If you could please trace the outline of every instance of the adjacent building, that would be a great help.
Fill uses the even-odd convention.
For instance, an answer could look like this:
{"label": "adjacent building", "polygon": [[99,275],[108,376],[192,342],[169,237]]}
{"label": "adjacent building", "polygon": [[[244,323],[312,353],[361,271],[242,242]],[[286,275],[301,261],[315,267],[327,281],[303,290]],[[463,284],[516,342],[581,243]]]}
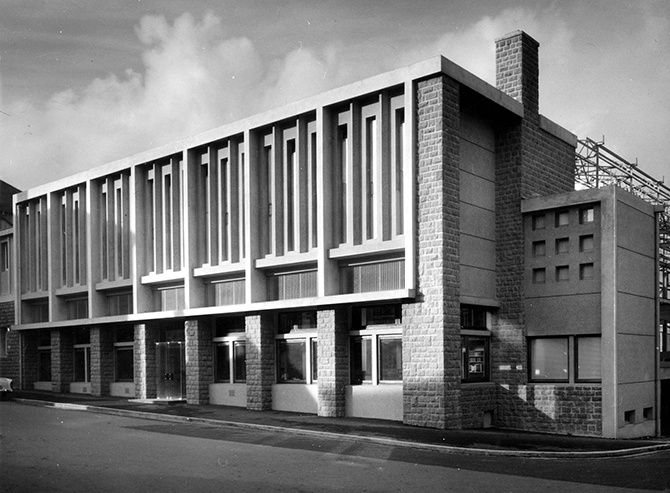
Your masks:
{"label": "adjacent building", "polygon": [[328,417],[345,416],[398,420],[417,427],[458,428],[501,426],[527,430],[611,437],[649,436],[659,434],[658,282],[657,208],[616,187],[574,192],[576,136],[538,113],[538,43],[521,31],[497,40],[495,88],[444,58],[436,57],[21,193],[14,197],[15,324],[7,337],[16,354],[13,375],[21,388],[145,399],[179,399],[191,403],[295,411]]}

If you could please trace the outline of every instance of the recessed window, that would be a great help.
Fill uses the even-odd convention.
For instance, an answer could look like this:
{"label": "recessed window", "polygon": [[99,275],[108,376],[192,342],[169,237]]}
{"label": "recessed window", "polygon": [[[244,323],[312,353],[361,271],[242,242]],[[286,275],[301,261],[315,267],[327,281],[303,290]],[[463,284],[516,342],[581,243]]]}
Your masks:
{"label": "recessed window", "polygon": [[643,409],[643,418],[646,420],[650,420],[654,419],[653,407],[647,407]]}
{"label": "recessed window", "polygon": [[215,348],[215,379],[217,382],[230,383],[242,383],[246,382],[246,341],[227,341],[217,342]]}
{"label": "recessed window", "polygon": [[580,280],[589,280],[594,278],[594,264],[592,263],[586,263],[584,264],[580,264]]}
{"label": "recessed window", "polygon": [[462,361],[461,368],[462,382],[471,382],[488,381],[489,377],[489,337],[469,336],[461,336]]}
{"label": "recessed window", "polygon": [[624,411],[624,422],[630,424],[635,423],[635,410]]}
{"label": "recessed window", "polygon": [[281,340],[277,341],[278,374],[278,381],[281,383],[305,383],[307,372],[306,344],[304,339],[295,340],[289,339],[287,340]]}
{"label": "recessed window", "polygon": [[576,380],[579,381],[597,382],[601,381],[601,336],[583,336],[575,338],[576,366]]}
{"label": "recessed window", "polygon": [[532,246],[533,256],[536,257],[542,257],[546,255],[546,243],[543,239],[542,241],[537,241],[533,242],[533,248]]}
{"label": "recessed window", "polygon": [[557,254],[564,254],[569,253],[569,238],[558,238],[555,243],[556,253]]}
{"label": "recessed window", "polygon": [[545,215],[543,214],[537,214],[532,216],[532,226],[533,230],[536,230],[545,229],[546,225]]}
{"label": "recessed window", "polygon": [[379,336],[379,355],[380,363],[379,367],[380,375],[380,381],[402,381],[402,340],[401,336]]}
{"label": "recessed window", "polygon": [[569,225],[569,211],[558,211],[560,212],[556,212],[555,221],[556,228],[557,227],[565,226]]}
{"label": "recessed window", "polygon": [[461,329],[487,329],[487,312],[485,308],[474,306],[462,305],[460,311]]}
{"label": "recessed window", "polygon": [[529,343],[530,357],[530,379],[533,381],[569,381],[568,350],[568,337],[561,337],[559,338],[538,338],[530,339]]}
{"label": "recessed window", "polygon": [[542,284],[546,283],[546,269],[544,268],[535,268],[537,269],[533,269],[532,274],[533,283],[536,284]]}
{"label": "recessed window", "polygon": [[353,337],[351,340],[351,384],[359,384],[372,381],[372,341],[371,337]]}
{"label": "recessed window", "polygon": [[565,282],[569,281],[569,266],[557,266],[556,269],[556,281],[559,282]]}
{"label": "recessed window", "polygon": [[594,209],[591,205],[591,207],[587,207],[580,209],[580,224],[590,223],[594,221]]}
{"label": "recessed window", "polygon": [[280,313],[279,319],[278,333],[276,337],[277,351],[277,383],[301,383],[308,384],[315,383],[317,374],[316,361],[317,342],[316,335],[316,311],[310,311]]}
{"label": "recessed window", "polygon": [[130,326],[125,326],[116,328],[115,333],[114,349],[115,357],[115,382],[132,382],[134,379],[134,352],[133,348],[134,334],[134,327]]}
{"label": "recessed window", "polygon": [[590,251],[594,250],[594,236],[592,235],[584,235],[579,237],[580,252]]}

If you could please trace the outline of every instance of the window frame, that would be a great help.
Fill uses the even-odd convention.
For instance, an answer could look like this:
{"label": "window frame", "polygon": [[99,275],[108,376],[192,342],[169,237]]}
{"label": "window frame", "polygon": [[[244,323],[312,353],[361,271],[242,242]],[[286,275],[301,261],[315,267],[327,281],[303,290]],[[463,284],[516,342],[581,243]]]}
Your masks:
{"label": "window frame", "polygon": [[[556,336],[550,336],[528,337],[527,341],[528,353],[528,379],[530,383],[561,383],[568,384],[571,380],[571,344],[570,337],[566,335],[558,335]],[[564,338],[565,342],[565,366],[566,376],[564,379],[558,378],[538,378],[534,376],[533,353],[533,342],[540,340],[559,340]]]}
{"label": "window frame", "polygon": [[[476,305],[461,304],[460,309],[461,360],[460,362],[461,378],[461,383],[472,383],[489,382],[491,377],[491,368],[490,345],[492,317],[492,310],[487,307]],[[470,349],[469,344],[471,339],[482,339],[484,342],[484,371],[482,376],[475,377],[470,375],[469,367],[470,355]]]}
{"label": "window frame", "polygon": [[[401,374],[400,379],[386,379],[382,378],[382,372],[381,341],[395,340],[399,340],[402,348],[402,329],[395,326],[381,326],[349,331],[350,357],[350,385],[376,385],[395,384],[402,383],[402,349],[400,361]],[[370,366],[371,374],[369,379],[359,380],[354,378],[354,362],[352,357],[351,348],[355,340],[370,340]]]}
{"label": "window frame", "polygon": [[[246,349],[246,337],[244,331],[239,333],[231,333],[231,335],[220,337],[214,337],[213,342],[214,366],[213,379],[215,383],[234,384],[246,384],[247,380],[246,367],[247,354]],[[226,349],[228,356],[227,360],[228,368],[228,378],[219,378],[219,374],[218,347],[222,347]],[[239,376],[236,348],[245,347],[244,358],[244,377]]]}
{"label": "window frame", "polygon": [[[316,310],[298,310],[279,313],[276,320],[275,349],[276,363],[275,362],[276,376],[275,380],[277,384],[296,384],[311,385],[318,382],[318,354],[313,354],[318,351],[317,326],[318,315]],[[282,379],[280,349],[285,344],[295,344],[302,343],[303,352],[301,357],[303,365],[302,372],[303,379]]]}
{"label": "window frame", "polygon": [[[594,334],[592,335],[578,335],[574,336],[574,381],[577,383],[602,383],[602,336],[599,334]],[[579,348],[580,340],[584,339],[599,339],[600,341],[599,367],[600,378],[584,378],[580,377],[580,357]]]}
{"label": "window frame", "polygon": [[[467,383],[490,382],[490,331],[485,331],[475,334],[476,331],[470,331],[468,330],[461,333],[461,351],[462,355],[461,364],[461,383]],[[470,341],[475,339],[481,339],[484,343],[484,354],[482,363],[485,368],[481,376],[472,376],[470,370]]]}

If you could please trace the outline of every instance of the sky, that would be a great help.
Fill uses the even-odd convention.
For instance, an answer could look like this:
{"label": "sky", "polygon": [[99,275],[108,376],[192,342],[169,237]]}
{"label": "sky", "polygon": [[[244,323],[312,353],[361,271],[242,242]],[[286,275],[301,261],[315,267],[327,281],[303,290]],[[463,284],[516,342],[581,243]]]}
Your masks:
{"label": "sky", "polygon": [[364,78],[441,54],[491,84],[495,84],[494,40],[516,30],[523,30],[540,43],[540,113],[582,138],[603,139],[608,148],[670,186],[670,2],[666,0],[562,0],[558,1],[466,0],[214,0],[0,0],[0,179],[24,190],[88,169]]}

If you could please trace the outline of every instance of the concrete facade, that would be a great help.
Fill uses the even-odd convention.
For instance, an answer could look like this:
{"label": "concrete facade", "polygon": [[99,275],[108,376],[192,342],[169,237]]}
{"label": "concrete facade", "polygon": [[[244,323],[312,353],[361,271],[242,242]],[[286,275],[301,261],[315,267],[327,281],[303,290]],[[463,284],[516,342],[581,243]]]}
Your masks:
{"label": "concrete facade", "polygon": [[[654,208],[619,191],[573,192],[575,136],[539,114],[539,59],[537,42],[521,31],[496,41],[496,88],[441,57],[409,66],[19,194],[15,200],[16,225],[15,327],[22,356],[9,371],[23,387],[120,396],[132,389],[135,399],[182,399],[191,404],[239,405],[258,411],[277,410],[402,421],[410,425],[450,429],[497,426],[536,431],[614,437],[655,435],[658,409],[654,351],[655,320],[645,311],[657,302],[654,292]],[[532,229],[533,217],[567,210],[575,217],[565,228],[579,277],[559,283],[547,283],[547,274],[565,266],[546,250],[562,243],[553,228]],[[563,353],[573,359],[578,347],[583,366],[574,370],[590,378],[576,378],[563,363]],[[596,204],[591,222],[579,224],[582,204]],[[589,251],[580,251],[580,237],[592,235]],[[543,264],[532,248],[544,241]],[[640,326],[634,326],[631,313],[640,314]],[[640,227],[623,234],[629,221]],[[638,352],[621,352],[624,343]],[[544,268],[544,285],[536,282]]]}

